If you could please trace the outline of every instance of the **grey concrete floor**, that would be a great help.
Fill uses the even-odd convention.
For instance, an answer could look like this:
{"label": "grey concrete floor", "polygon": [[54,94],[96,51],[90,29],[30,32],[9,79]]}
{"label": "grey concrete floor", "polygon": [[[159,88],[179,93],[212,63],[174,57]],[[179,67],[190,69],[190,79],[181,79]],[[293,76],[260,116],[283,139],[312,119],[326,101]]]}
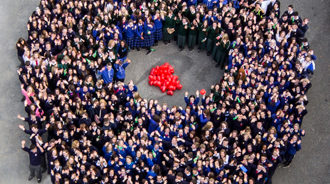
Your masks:
{"label": "grey concrete floor", "polygon": [[[210,86],[220,81],[220,79],[223,75],[223,70],[215,67],[215,63],[211,58],[207,56],[205,51],[199,53],[197,48],[191,51],[190,52],[187,48],[180,52],[178,48],[173,41],[170,44],[166,45],[161,42],[158,46],[152,47],[157,50],[146,56],[146,50],[142,50],[138,51],[134,50],[130,52],[129,56],[132,60],[132,64],[127,67],[127,77],[126,82],[133,80],[137,86],[139,92],[143,98],[156,99],[161,103],[166,103],[170,106],[177,105],[183,106],[185,103],[183,99],[185,91],[187,91],[191,94],[195,94],[197,90],[204,89],[209,90]],[[183,86],[182,90],[176,90],[173,96],[169,96],[165,93],[161,93],[160,88],[153,86],[149,86],[148,82],[148,78],[151,68],[161,65],[166,62],[167,62],[173,66],[175,71],[173,75],[177,75]]]}
{"label": "grey concrete floor", "polygon": [[[308,113],[303,123],[303,127],[306,131],[306,135],[303,139],[302,149],[296,156],[289,169],[278,168],[273,178],[273,183],[280,184],[293,184],[297,183],[310,184],[330,183],[330,130],[329,125],[330,113],[330,69],[328,53],[330,42],[330,0],[281,0],[282,13],[284,12],[288,4],[293,4],[303,18],[306,17],[310,19],[310,28],[307,37],[318,58],[316,65],[316,71],[312,79],[313,88],[308,92],[309,103],[307,107]],[[37,181],[27,182],[28,172],[28,155],[20,149],[20,140],[28,137],[16,127],[21,123],[15,116],[19,113],[24,114],[23,105],[20,101],[21,97],[19,83],[16,73],[18,62],[16,54],[15,43],[19,37],[26,37],[26,22],[40,0],[0,0],[0,53],[1,57],[0,78],[0,131],[0,184],[12,184],[33,183]],[[170,105],[183,105],[183,94],[186,90],[193,94],[198,89],[208,89],[210,85],[218,81],[222,74],[221,70],[214,68],[214,64],[204,53],[190,52],[186,50],[178,52],[176,47],[159,45],[151,55],[146,56],[144,52],[131,52],[130,56],[134,62],[127,69],[128,73],[127,80],[132,80],[138,85],[140,93],[144,97],[157,99],[161,102],[166,102]],[[151,67],[162,64],[164,62],[169,62],[175,67],[176,72],[183,84],[183,89],[177,92],[171,97],[164,95],[155,87],[148,86],[147,79]],[[50,183],[49,176],[44,175],[43,183]]]}

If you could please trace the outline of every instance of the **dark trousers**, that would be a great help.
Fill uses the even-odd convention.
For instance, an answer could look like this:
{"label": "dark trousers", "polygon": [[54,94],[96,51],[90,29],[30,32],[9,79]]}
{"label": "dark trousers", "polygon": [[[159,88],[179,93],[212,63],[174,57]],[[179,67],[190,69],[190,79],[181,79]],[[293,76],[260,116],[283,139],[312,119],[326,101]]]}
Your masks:
{"label": "dark trousers", "polygon": [[31,165],[29,166],[30,172],[30,176],[33,176],[34,178],[36,172],[37,175],[37,179],[41,179],[42,177],[41,165],[33,166],[35,165]]}
{"label": "dark trousers", "polygon": [[177,42],[180,49],[184,49],[186,41],[186,36],[182,35],[178,35],[178,41]]}
{"label": "dark trousers", "polygon": [[294,155],[287,153],[285,155],[285,159],[286,161],[282,164],[286,165],[290,165],[290,164],[292,161],[294,157]]}
{"label": "dark trousers", "polygon": [[196,43],[196,35],[189,35],[188,38],[188,47],[189,49],[193,49]]}

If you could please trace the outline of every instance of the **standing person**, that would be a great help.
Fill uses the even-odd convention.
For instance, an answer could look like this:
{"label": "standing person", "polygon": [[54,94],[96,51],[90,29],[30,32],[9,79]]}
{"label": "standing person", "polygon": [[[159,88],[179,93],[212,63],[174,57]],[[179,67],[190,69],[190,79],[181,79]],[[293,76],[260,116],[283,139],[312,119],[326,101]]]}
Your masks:
{"label": "standing person", "polygon": [[286,160],[283,164],[285,165],[282,167],[286,168],[289,167],[294,157],[295,153],[301,149],[301,140],[298,140],[298,136],[297,135],[293,135],[293,136],[289,142],[288,143],[287,153],[286,151],[285,155],[285,160]]}
{"label": "standing person", "polygon": [[229,37],[228,34],[224,34],[219,40],[220,40],[219,44],[216,49],[216,53],[214,57],[215,61],[217,62],[216,67],[222,66],[221,67],[222,70],[226,64],[227,64],[226,59],[227,58],[230,45]]}
{"label": "standing person", "polygon": [[138,19],[138,23],[135,30],[134,47],[139,51],[141,47],[144,47],[144,23],[142,19]]}
{"label": "standing person", "polygon": [[153,22],[152,23],[152,18],[150,17],[148,17],[145,22],[144,27],[144,45],[148,51],[147,50],[147,55],[151,53],[151,48],[154,44],[154,40],[155,26]]}
{"label": "standing person", "polygon": [[173,14],[172,10],[170,10],[169,9],[168,14],[165,18],[165,20],[163,28],[163,40],[165,44],[166,44],[170,43],[174,36],[176,20],[176,18]]}
{"label": "standing person", "polygon": [[30,175],[28,179],[29,181],[33,179],[35,175],[35,172],[37,172],[37,179],[38,183],[40,183],[42,178],[41,164],[42,160],[42,154],[44,151],[44,149],[40,146],[38,142],[36,142],[36,145],[31,145],[30,149],[25,146],[25,140],[22,140],[21,143],[21,148],[25,151],[29,153],[30,167],[29,165],[30,171]]}
{"label": "standing person", "polygon": [[126,38],[126,42],[127,44],[130,49],[134,49],[134,35],[136,27],[133,23],[133,20],[129,20],[129,21],[128,25],[124,27],[124,30]]}
{"label": "standing person", "polygon": [[26,44],[25,40],[22,38],[21,38],[17,41],[16,45],[18,58],[21,63],[21,66],[24,66],[24,62],[25,63],[23,59],[24,51],[25,53],[24,47],[25,49]]}
{"label": "standing person", "polygon": [[198,28],[198,45],[199,43],[198,49],[200,50],[204,50],[206,47],[207,34],[208,22],[207,20],[204,20],[202,24],[201,22]]}
{"label": "standing person", "polygon": [[155,35],[154,33],[155,45],[159,44],[158,43],[158,41],[162,40],[162,30],[163,26],[162,22],[164,19],[164,15],[159,13],[159,10],[157,10],[155,15],[154,15],[153,19],[155,26]]}
{"label": "standing person", "polygon": [[196,19],[194,20],[193,21],[189,28],[188,39],[188,47],[190,51],[193,50],[196,43],[197,32],[198,30],[198,25]]}
{"label": "standing person", "polygon": [[126,60],[127,56],[128,56],[129,48],[125,41],[123,40],[121,40],[119,46],[118,45],[117,55],[119,59],[123,61]]}
{"label": "standing person", "polygon": [[181,52],[184,49],[186,41],[186,36],[188,32],[189,28],[189,23],[187,19],[187,18],[184,17],[182,20],[183,21],[179,24],[178,31],[178,46]]}
{"label": "standing person", "polygon": [[219,30],[217,24],[217,22],[213,22],[211,27],[207,29],[207,54],[208,56],[211,55],[212,50],[215,44],[215,40],[216,36],[217,35]]}
{"label": "standing person", "polygon": [[102,70],[98,72],[99,76],[100,74],[105,84],[108,84],[113,82],[114,72],[113,67],[112,69],[112,64],[110,63],[109,62],[105,68],[104,66]]}
{"label": "standing person", "polygon": [[119,81],[124,82],[125,78],[125,69],[131,62],[130,58],[129,60],[128,58],[125,62],[120,60],[117,60],[115,64],[114,63],[114,67],[116,71],[116,81]]}

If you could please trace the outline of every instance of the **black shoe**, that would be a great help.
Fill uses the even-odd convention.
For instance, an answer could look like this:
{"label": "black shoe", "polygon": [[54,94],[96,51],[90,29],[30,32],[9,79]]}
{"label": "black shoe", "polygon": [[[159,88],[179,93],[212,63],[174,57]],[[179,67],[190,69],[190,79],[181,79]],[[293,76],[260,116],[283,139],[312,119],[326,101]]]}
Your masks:
{"label": "black shoe", "polygon": [[36,180],[38,181],[36,182],[41,183],[41,179],[40,178]]}
{"label": "black shoe", "polygon": [[151,50],[147,50],[149,51],[145,54],[147,55],[151,53]]}
{"label": "black shoe", "polygon": [[216,64],[215,67],[219,67],[220,65],[221,64]]}
{"label": "black shoe", "polygon": [[140,48],[137,48],[137,51],[140,51]]}
{"label": "black shoe", "polygon": [[31,180],[35,177],[31,175],[30,175],[28,179],[29,182]]}
{"label": "black shoe", "polygon": [[22,102],[25,101],[25,96],[23,96],[21,100]]}
{"label": "black shoe", "polygon": [[207,56],[210,56],[212,54],[209,52],[208,51]]}

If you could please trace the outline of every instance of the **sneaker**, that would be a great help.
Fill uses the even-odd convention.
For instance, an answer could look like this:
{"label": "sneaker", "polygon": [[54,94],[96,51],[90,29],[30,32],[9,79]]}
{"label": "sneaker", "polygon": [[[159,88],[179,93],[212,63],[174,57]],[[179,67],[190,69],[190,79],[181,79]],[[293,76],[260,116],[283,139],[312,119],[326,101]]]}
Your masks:
{"label": "sneaker", "polygon": [[36,180],[38,181],[36,182],[41,183],[41,179],[40,178]]}
{"label": "sneaker", "polygon": [[35,177],[31,175],[30,175],[28,179],[29,182],[31,180]]}
{"label": "sneaker", "polygon": [[151,50],[150,50],[145,54],[147,55],[151,53]]}

